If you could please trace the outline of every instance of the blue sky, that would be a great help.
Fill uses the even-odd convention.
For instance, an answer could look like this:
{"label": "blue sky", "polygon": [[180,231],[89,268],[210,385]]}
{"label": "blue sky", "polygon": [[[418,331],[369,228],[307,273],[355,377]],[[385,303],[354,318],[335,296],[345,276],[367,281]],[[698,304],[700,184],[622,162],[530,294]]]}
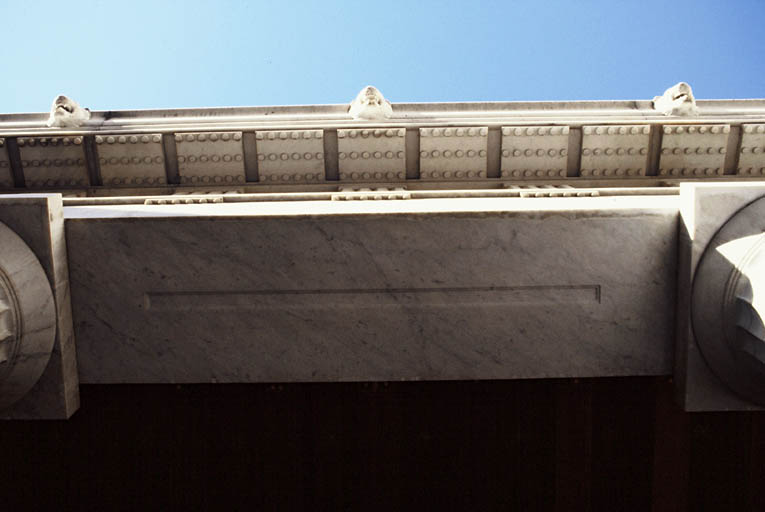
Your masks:
{"label": "blue sky", "polygon": [[648,99],[681,80],[690,82],[698,98],[765,98],[765,1],[621,1],[435,2],[363,1],[331,2],[138,1],[108,2],[15,2],[0,0],[2,75],[0,82],[0,112],[45,112],[56,94],[65,93],[93,110],[258,105],[346,103],[366,84],[376,85],[392,102],[517,100]]}

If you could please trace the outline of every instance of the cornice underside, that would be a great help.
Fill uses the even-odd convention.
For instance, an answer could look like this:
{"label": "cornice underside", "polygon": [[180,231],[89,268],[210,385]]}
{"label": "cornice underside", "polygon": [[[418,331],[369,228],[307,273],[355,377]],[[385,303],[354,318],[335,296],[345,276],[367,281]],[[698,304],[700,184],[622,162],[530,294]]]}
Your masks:
{"label": "cornice underside", "polygon": [[158,191],[182,188],[264,189],[316,190],[334,186],[388,186],[422,188],[492,188],[544,182],[590,187],[593,181],[618,182],[629,180],[631,186],[654,185],[660,180],[760,179],[765,175],[765,122],[718,123],[705,119],[695,122],[567,125],[555,124],[536,125],[371,126],[366,128],[198,131],[168,133],[154,132],[129,134],[107,133],[61,136],[0,137],[0,189],[7,192],[59,190],[97,194],[98,190],[130,189]]}

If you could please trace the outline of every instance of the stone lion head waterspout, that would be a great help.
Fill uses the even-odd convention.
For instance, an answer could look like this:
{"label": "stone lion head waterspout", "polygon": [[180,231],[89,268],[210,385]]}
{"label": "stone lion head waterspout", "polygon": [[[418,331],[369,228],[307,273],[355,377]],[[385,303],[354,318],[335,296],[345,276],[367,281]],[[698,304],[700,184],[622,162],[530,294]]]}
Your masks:
{"label": "stone lion head waterspout", "polygon": [[90,111],[86,108],[81,107],[78,103],[64,95],[59,95],[54,100],[51,109],[47,125],[51,127],[80,127],[89,119],[91,115]]}
{"label": "stone lion head waterspout", "polygon": [[699,114],[699,110],[696,105],[692,90],[690,85],[684,82],[680,82],[666,90],[662,96],[656,96],[653,101],[654,109],[666,115],[689,116]]}
{"label": "stone lion head waterspout", "polygon": [[388,118],[392,116],[392,108],[390,102],[385,99],[378,89],[370,85],[361,90],[354,100],[350,103],[349,114],[355,119],[379,120]]}

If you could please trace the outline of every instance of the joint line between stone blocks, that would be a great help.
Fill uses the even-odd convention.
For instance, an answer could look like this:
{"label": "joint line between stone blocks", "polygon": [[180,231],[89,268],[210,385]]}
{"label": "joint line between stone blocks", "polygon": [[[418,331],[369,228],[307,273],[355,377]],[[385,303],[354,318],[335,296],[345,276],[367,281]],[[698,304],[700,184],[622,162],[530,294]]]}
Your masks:
{"label": "joint line between stone blocks", "polygon": [[405,132],[405,137],[406,179],[409,180],[420,179],[420,133],[419,128],[407,128]]}
{"label": "joint line between stone blocks", "polygon": [[566,177],[580,177],[581,161],[582,139],[583,135],[581,127],[570,126],[569,130],[567,156],[567,168]]}
{"label": "joint line between stone blocks", "polygon": [[180,184],[180,178],[177,154],[177,149],[175,137],[174,133],[162,134],[163,151],[165,167],[166,180],[167,184]]}
{"label": "joint line between stone blocks", "polygon": [[338,134],[336,129],[325,129],[323,135],[324,162],[325,166],[325,181],[339,181],[338,144]]}
{"label": "joint line between stone blocks", "polygon": [[17,139],[16,137],[8,137],[6,140],[6,146],[15,188],[26,188],[25,178]]}
{"label": "joint line between stone blocks", "polygon": [[737,174],[738,170],[741,147],[742,139],[742,125],[731,125],[727,140],[725,157],[724,162],[724,175],[733,175]]}
{"label": "joint line between stone blocks", "polygon": [[645,171],[645,176],[656,176],[659,174],[661,151],[663,143],[663,125],[650,125],[648,149],[646,158]]}
{"label": "joint line between stone blocks", "polygon": [[486,178],[497,178],[501,177],[501,163],[502,139],[501,126],[494,127],[489,127],[487,137],[487,170]]}
{"label": "joint line between stone blocks", "polygon": [[257,155],[258,155],[257,142],[257,138],[255,132],[242,132],[242,147],[244,162],[245,178],[247,182],[259,182],[259,171]]}
{"label": "joint line between stone blocks", "polygon": [[91,135],[83,136],[83,149],[90,186],[103,186],[103,181],[100,166],[98,150],[95,140],[95,136]]}

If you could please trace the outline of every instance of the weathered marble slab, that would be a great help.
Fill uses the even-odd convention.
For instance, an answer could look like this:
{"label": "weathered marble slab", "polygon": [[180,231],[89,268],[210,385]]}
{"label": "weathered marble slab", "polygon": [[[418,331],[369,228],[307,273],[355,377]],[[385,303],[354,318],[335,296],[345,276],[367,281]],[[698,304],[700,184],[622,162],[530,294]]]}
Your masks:
{"label": "weathered marble slab", "polygon": [[67,238],[81,381],[86,383],[171,382],[346,381],[417,379],[476,379],[669,374],[672,369],[677,213],[676,199],[643,197],[635,204],[625,198],[363,201],[157,206],[67,208]]}
{"label": "weathered marble slab", "polygon": [[70,417],[79,407],[79,384],[69,289],[69,273],[65,240],[62,201],[61,194],[26,194],[0,197],[0,220],[22,238],[36,255],[48,278],[55,299],[57,325],[56,337],[47,367],[35,386],[19,401],[8,409],[0,412],[0,418],[27,419],[64,419]]}

